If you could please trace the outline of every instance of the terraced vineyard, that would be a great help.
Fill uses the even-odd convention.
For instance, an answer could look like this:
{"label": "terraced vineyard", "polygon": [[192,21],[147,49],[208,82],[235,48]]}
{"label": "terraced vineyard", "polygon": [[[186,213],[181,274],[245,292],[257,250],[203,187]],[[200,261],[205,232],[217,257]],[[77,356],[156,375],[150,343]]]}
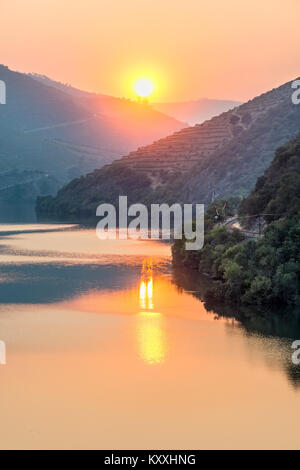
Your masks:
{"label": "terraced vineyard", "polygon": [[118,161],[134,170],[143,173],[147,173],[152,179],[158,183],[157,177],[161,175],[164,177],[166,172],[169,174],[181,172],[187,172],[200,161],[212,155],[242,133],[250,128],[256,121],[261,116],[290,98],[291,92],[291,85],[288,83],[281,87],[266,93],[248,102],[209,120],[202,124],[186,128],[146,146],[141,147],[136,151],[132,152]]}

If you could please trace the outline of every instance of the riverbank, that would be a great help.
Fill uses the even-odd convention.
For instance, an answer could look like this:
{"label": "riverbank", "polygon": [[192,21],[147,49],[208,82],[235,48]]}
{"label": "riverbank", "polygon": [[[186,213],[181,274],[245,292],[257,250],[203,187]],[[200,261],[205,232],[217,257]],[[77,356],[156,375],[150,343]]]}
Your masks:
{"label": "riverbank", "polygon": [[263,237],[255,240],[246,240],[241,232],[236,229],[228,231],[226,227],[215,226],[206,234],[203,249],[196,251],[185,251],[183,240],[175,240],[172,249],[173,264],[204,274],[211,278],[211,282],[203,296],[206,301],[221,303],[232,305],[283,306],[300,306],[299,275],[299,268],[300,264],[298,239],[300,235],[300,226],[298,217],[291,218],[281,219],[270,224],[266,229]]}

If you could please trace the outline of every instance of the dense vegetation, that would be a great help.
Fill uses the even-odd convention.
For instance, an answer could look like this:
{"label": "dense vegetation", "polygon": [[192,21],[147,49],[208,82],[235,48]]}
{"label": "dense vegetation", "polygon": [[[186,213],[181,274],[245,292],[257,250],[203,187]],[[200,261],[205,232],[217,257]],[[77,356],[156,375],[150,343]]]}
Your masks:
{"label": "dense vegetation", "polygon": [[151,196],[151,183],[146,176],[144,179],[138,178],[134,172],[122,165],[115,164],[113,165],[108,165],[87,175],[73,180],[59,191],[55,199],[51,196],[43,197],[38,197],[36,206],[37,214],[46,218],[54,215],[59,218],[78,220],[92,220],[96,214],[96,209],[99,204],[109,202],[117,208],[119,203],[119,195],[128,195],[126,190],[129,185],[132,189],[131,196],[128,200],[129,205],[136,202],[135,196],[144,191]]}
{"label": "dense vegetation", "polygon": [[[209,301],[250,304],[283,304],[300,305],[300,141],[300,134],[296,139],[278,149],[274,159],[264,176],[259,179],[254,190],[240,205],[239,214],[246,221],[258,214],[270,214],[263,217],[268,222],[262,238],[246,240],[239,229],[229,230],[224,226],[216,225],[206,233],[204,249],[196,252],[188,252],[184,250],[184,245],[180,239],[173,244],[173,255],[174,263],[195,268],[199,271],[211,275],[215,280],[207,291],[205,297]],[[212,204],[209,213],[213,213],[215,204]],[[207,226],[211,226],[212,219],[210,218]]]}
{"label": "dense vegetation", "polygon": [[300,207],[300,138],[299,137],[276,150],[275,157],[268,169],[265,171],[264,175],[258,178],[255,188],[247,198],[242,201],[239,211],[240,216],[248,216],[265,213],[267,222],[277,220],[283,217],[292,217],[296,215]]}

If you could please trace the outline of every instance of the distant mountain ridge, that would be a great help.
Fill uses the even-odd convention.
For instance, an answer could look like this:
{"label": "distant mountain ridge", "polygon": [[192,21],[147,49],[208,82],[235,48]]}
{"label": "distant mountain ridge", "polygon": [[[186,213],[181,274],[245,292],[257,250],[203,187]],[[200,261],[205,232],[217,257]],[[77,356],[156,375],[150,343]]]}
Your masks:
{"label": "distant mountain ridge", "polygon": [[[102,94],[83,91],[73,87],[73,86],[55,81],[47,77],[36,74],[29,75],[39,82],[64,93],[76,99],[76,103],[89,112],[91,121],[99,118],[106,121],[113,129],[112,139],[104,146],[106,152],[110,150],[113,156],[115,156],[117,147],[117,152],[120,156],[125,153],[128,149],[133,150],[144,143],[150,144],[158,137],[169,135],[169,129],[178,130],[186,126],[186,122],[181,122],[153,108],[150,105],[144,104],[124,98],[120,98]],[[107,128],[102,137],[105,143],[110,138],[111,130]],[[99,123],[103,126],[103,122]]]}
{"label": "distant mountain ridge", "polygon": [[[144,143],[151,142],[157,138],[184,127],[183,123],[141,104],[105,97],[106,107],[99,102],[102,95],[95,95],[54,82],[44,77],[34,76],[12,71],[8,67],[0,65],[0,79],[6,83],[7,98],[6,104],[0,106],[0,173],[17,169],[17,173],[11,173],[9,192],[4,189],[8,185],[0,186],[0,199],[17,201],[22,183],[22,172],[24,172],[24,199],[34,201],[39,193],[40,187],[44,187],[47,193],[55,194],[58,188],[73,178],[106,164]],[[13,190],[12,174],[15,174],[16,191]],[[27,171],[32,171],[30,180],[31,184],[28,184]],[[34,184],[35,174],[38,183]]]}
{"label": "distant mountain ridge", "polygon": [[222,113],[230,110],[242,104],[241,102],[237,101],[202,98],[202,99],[192,101],[168,103],[153,103],[153,108],[177,119],[181,121],[186,122],[190,125],[200,124],[209,119]]}

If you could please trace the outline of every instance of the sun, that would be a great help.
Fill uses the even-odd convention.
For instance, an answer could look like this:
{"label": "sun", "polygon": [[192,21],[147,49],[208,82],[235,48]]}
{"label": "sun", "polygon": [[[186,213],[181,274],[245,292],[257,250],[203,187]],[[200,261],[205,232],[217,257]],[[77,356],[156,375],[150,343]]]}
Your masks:
{"label": "sun", "polygon": [[151,80],[147,79],[141,79],[137,81],[136,81],[134,85],[134,89],[137,95],[142,98],[145,98],[149,96],[153,93],[154,87],[153,83]]}

